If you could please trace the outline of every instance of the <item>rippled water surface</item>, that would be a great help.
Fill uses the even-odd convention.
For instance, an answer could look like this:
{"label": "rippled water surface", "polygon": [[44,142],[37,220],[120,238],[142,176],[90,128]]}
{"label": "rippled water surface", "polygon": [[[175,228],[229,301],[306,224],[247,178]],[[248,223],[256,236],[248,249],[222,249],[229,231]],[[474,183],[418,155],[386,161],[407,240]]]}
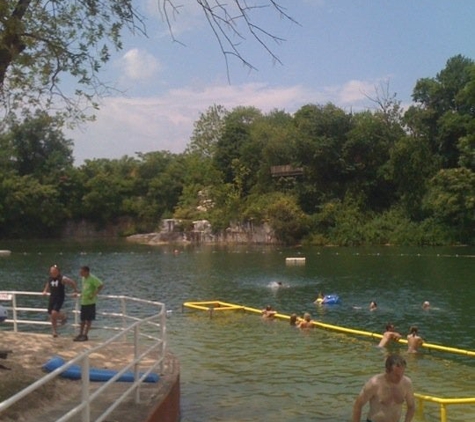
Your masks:
{"label": "rippled water surface", "polygon": [[[373,340],[315,329],[305,333],[293,328],[283,321],[265,321],[254,314],[235,312],[217,313],[211,320],[208,313],[181,308],[184,301],[221,300],[260,309],[269,303],[283,314],[311,312],[315,319],[337,325],[381,333],[387,321],[392,321],[400,332],[406,336],[410,325],[416,324],[428,342],[475,351],[475,319],[473,314],[475,261],[475,249],[463,248],[382,248],[354,249],[324,248],[300,249],[187,247],[174,254],[171,247],[149,247],[116,243],[83,244],[16,242],[1,245],[1,249],[12,249],[12,255],[0,259],[0,289],[42,290],[50,264],[57,263],[65,274],[76,277],[80,265],[90,265],[92,271],[106,282],[105,294],[125,294],[164,302],[172,312],[167,322],[169,347],[181,362],[182,422],[221,421],[349,421],[354,399],[368,377],[383,370],[384,356]],[[475,358],[427,350],[417,356],[405,354],[404,346],[398,344],[394,349],[406,355],[408,363],[407,374],[412,378],[416,392],[441,397],[475,397]],[[448,421],[475,421],[475,405],[448,407]],[[342,301],[338,306],[316,307],[313,303],[319,291],[338,294]],[[414,421],[440,421],[438,406],[426,404],[424,415],[418,415]],[[306,257],[306,265],[286,266],[285,257]],[[430,311],[423,311],[420,306],[425,299],[432,303]],[[369,313],[368,303],[374,299],[380,308]],[[284,287],[274,289],[275,281],[281,281]]]}

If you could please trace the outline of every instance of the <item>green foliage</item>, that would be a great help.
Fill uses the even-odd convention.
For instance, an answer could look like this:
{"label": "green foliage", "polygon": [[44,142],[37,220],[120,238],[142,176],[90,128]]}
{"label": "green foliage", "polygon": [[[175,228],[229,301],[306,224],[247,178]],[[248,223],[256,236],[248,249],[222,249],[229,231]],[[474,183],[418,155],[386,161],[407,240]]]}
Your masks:
{"label": "green foliage", "polygon": [[388,177],[393,181],[400,204],[408,216],[416,220],[422,219],[422,201],[427,189],[427,182],[435,173],[439,167],[440,160],[438,156],[431,154],[429,142],[424,138],[418,138],[411,136],[402,136],[395,144],[391,150],[387,168],[388,172]]}
{"label": "green foliage", "polygon": [[[91,221],[98,226],[127,220],[127,233],[157,230],[163,218],[173,217],[182,220],[182,228],[189,229],[195,220],[209,220],[215,233],[227,230],[231,224],[268,224],[282,243],[336,244],[342,245],[391,244],[442,245],[475,242],[475,67],[471,60],[456,55],[436,77],[419,80],[414,90],[415,103],[402,117],[399,102],[392,95],[376,99],[379,110],[348,113],[333,105],[304,105],[293,115],[275,109],[266,115],[253,107],[241,107],[228,111],[220,106],[211,106],[198,120],[189,146],[184,154],[154,152],[114,160],[102,159],[90,160],[78,168],[72,167],[71,142],[61,134],[62,119],[39,112],[25,114],[23,120],[12,119],[4,122],[0,132],[0,232],[3,236],[27,235],[51,235],[59,232],[67,219]],[[273,166],[299,170],[285,174],[270,172]]]}
{"label": "green foliage", "polygon": [[309,232],[310,220],[308,216],[304,213],[293,198],[282,198],[269,206],[267,212],[269,224],[274,231],[276,238],[283,243],[291,245],[294,244],[299,243],[304,236]]}
{"label": "green foliage", "polygon": [[[59,0],[41,1],[3,1],[0,10],[0,20],[2,24],[0,31],[0,91],[4,100],[14,109],[28,105],[32,107],[44,106],[47,110],[55,97],[63,98],[65,102],[62,114],[72,117],[84,118],[80,113],[80,103],[84,100],[93,105],[93,97],[101,93],[102,85],[96,77],[101,68],[110,58],[109,50],[122,48],[120,34],[124,26],[143,33],[142,19],[135,9],[132,0],[93,0],[72,2]],[[74,79],[76,86],[74,92],[67,92],[60,87],[63,78],[68,77]]]}
{"label": "green foliage", "polygon": [[460,153],[459,144],[460,139],[473,133],[473,126],[475,95],[475,62],[458,54],[447,61],[446,67],[433,78],[425,78],[418,80],[413,92],[413,98],[417,105],[410,107],[406,115],[406,121],[415,135],[425,137],[430,143],[432,153],[439,155],[443,168],[454,168],[458,166]]}
{"label": "green foliage", "polygon": [[0,229],[0,233],[5,236],[12,237],[25,237],[44,236],[48,237],[57,235],[61,226],[66,216],[66,210],[59,201],[59,196],[57,191],[53,185],[42,184],[36,179],[29,175],[21,176],[11,174],[8,178],[4,178],[0,183],[0,195],[2,204],[0,221],[2,222]]}
{"label": "green foliage", "polygon": [[242,211],[241,218],[246,221],[252,221],[256,224],[260,224],[267,222],[274,231],[276,238],[284,244],[293,244],[297,243],[308,233],[310,226],[310,218],[302,211],[294,197],[284,194],[278,192],[270,194],[257,196],[249,196],[247,203],[247,207]]}
{"label": "green foliage", "polygon": [[52,182],[63,172],[72,167],[73,161],[72,151],[73,145],[72,141],[65,138],[62,132],[62,120],[57,116],[53,117],[38,109],[34,114],[27,112],[23,113],[23,118],[20,122],[14,115],[4,121],[0,141],[2,148],[8,152],[8,165],[18,176],[31,175],[38,179],[43,181],[47,180]]}
{"label": "green foliage", "polygon": [[364,214],[356,203],[350,202],[348,203],[339,203],[335,210],[334,221],[334,225],[329,228],[328,233],[330,239],[332,243],[344,246],[356,246],[364,244],[364,226],[368,220],[368,216]]}
{"label": "green foliage", "polygon": [[441,170],[430,182],[430,187],[427,195],[425,199],[425,207],[430,210],[435,219],[445,224],[448,224],[458,231],[460,240],[465,241],[471,241],[475,236],[475,173],[468,169],[464,168]]}

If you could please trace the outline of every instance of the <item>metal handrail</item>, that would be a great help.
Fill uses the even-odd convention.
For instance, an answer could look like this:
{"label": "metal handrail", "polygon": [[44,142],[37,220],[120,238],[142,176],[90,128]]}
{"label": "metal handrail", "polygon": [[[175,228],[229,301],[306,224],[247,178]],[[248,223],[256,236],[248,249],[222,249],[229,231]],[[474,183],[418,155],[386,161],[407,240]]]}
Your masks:
{"label": "metal handrail", "polygon": [[[99,397],[123,374],[127,371],[132,370],[134,374],[134,380],[126,390],[96,418],[96,422],[104,421],[110,414],[135,391],[134,403],[140,403],[140,386],[147,376],[153,371],[163,372],[164,363],[166,352],[166,309],[163,303],[125,296],[109,295],[99,295],[99,298],[117,301],[120,307],[120,312],[102,312],[97,314],[122,319],[122,327],[114,326],[110,327],[97,324],[96,328],[119,330],[119,332],[100,344],[84,352],[35,382],[8,399],[0,403],[0,413],[52,380],[56,378],[73,365],[78,364],[81,368],[82,402],[68,411],[56,422],[63,422],[70,421],[75,415],[81,414],[81,422],[91,422],[91,403]],[[91,392],[89,381],[90,355],[103,349],[112,343],[120,340],[127,342],[127,336],[133,336],[133,356],[111,379],[104,383],[95,391]],[[14,332],[18,331],[18,324],[49,325],[47,321],[22,320],[18,319],[18,311],[42,313],[47,311],[43,308],[17,307],[17,296],[35,296],[43,294],[37,292],[19,291],[0,291],[0,296],[3,300],[10,297],[12,306],[5,308],[12,311],[13,318],[5,321],[13,324]],[[154,311],[151,315],[141,318],[127,314],[127,302],[140,303],[151,306]],[[139,363],[155,352],[153,361],[144,372],[139,372]],[[140,353],[139,347],[143,338],[151,341],[146,350]],[[76,299],[75,310],[75,322],[78,322],[79,303]],[[153,331],[152,335],[148,330],[145,334],[142,329],[150,327]]]}

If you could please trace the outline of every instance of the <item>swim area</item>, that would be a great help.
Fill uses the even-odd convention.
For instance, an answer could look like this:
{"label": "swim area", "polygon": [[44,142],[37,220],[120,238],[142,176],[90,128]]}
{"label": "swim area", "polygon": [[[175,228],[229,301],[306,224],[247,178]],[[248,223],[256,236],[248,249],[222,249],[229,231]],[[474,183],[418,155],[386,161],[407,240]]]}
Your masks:
{"label": "swim area", "polygon": [[[382,333],[387,322],[391,321],[405,338],[411,325],[418,325],[420,333],[428,342],[475,351],[475,323],[472,310],[475,296],[472,286],[475,269],[475,248],[324,248],[294,249],[257,247],[181,247],[179,255],[173,253],[174,247],[150,247],[118,243],[70,244],[69,243],[11,243],[3,247],[12,251],[11,256],[0,259],[3,289],[41,290],[51,264],[60,264],[65,275],[76,277],[80,265],[86,265],[106,283],[105,294],[124,294],[165,302],[170,310],[167,325],[169,348],[180,360],[182,422],[271,420],[279,422],[307,421],[338,422],[350,420],[353,401],[366,380],[374,374],[383,371],[385,352],[376,347],[378,340],[317,329],[302,331],[291,327],[284,319],[264,320],[252,312],[226,311],[210,317],[208,313],[183,309],[183,302],[194,301],[219,300],[261,309],[268,305],[285,314],[310,312],[315,320],[344,327]],[[437,351],[425,350],[416,355],[406,354],[406,345],[395,345],[390,349],[404,355],[408,364],[406,373],[413,380],[415,392],[444,398],[475,397],[475,358]],[[448,420],[456,422],[475,420],[475,405],[448,406]],[[319,292],[338,295],[341,303],[329,306],[317,306],[313,303]],[[440,421],[439,406],[426,404],[424,416],[416,415],[415,421]],[[305,264],[286,265],[285,257],[305,257]],[[368,307],[371,300],[378,302],[378,311],[369,312]],[[424,311],[421,305],[427,299],[431,304],[430,311]]]}

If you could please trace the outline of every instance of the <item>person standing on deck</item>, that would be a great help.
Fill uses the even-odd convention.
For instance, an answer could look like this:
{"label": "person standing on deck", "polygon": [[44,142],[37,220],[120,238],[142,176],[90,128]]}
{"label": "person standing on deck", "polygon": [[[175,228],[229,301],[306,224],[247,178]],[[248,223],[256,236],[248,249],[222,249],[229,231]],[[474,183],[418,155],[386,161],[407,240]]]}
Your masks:
{"label": "person standing on deck", "polygon": [[51,266],[49,271],[50,275],[48,280],[45,285],[42,294],[45,295],[50,293],[47,311],[50,316],[53,337],[58,337],[57,328],[59,323],[63,326],[67,319],[66,315],[61,309],[65,299],[65,285],[71,286],[74,290],[75,294],[79,293],[76,282],[68,277],[62,275],[58,266],[56,265]]}
{"label": "person standing on deck", "polygon": [[95,320],[96,314],[96,308],[97,296],[104,287],[104,283],[99,279],[90,273],[90,268],[87,266],[82,266],[80,272],[82,279],[81,310],[80,319],[81,319],[79,335],[74,338],[74,341],[88,341],[88,334],[93,320]]}

